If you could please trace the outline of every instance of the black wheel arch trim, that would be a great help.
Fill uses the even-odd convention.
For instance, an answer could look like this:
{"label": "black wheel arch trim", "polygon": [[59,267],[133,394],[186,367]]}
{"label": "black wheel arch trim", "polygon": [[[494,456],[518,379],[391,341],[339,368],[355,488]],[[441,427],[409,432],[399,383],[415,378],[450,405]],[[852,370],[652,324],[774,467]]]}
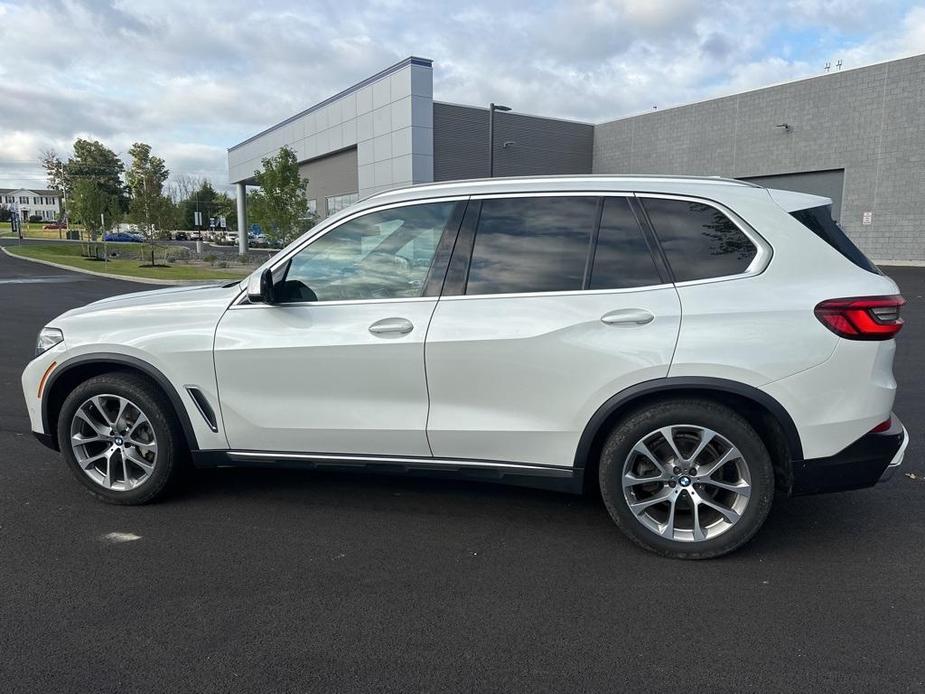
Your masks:
{"label": "black wheel arch trim", "polygon": [[595,439],[610,416],[619,409],[632,404],[637,399],[658,393],[693,389],[709,392],[727,393],[746,398],[765,408],[777,421],[781,427],[788,444],[791,460],[798,461],[803,459],[802,446],[798,432],[793,420],[785,408],[773,397],[755,387],[725,379],[706,377],[666,377],[642,382],[629,387],[611,397],[601,405],[588,422],[579,440],[574,463],[576,469],[584,468],[590,456]]}
{"label": "black wheel arch trim", "polygon": [[190,451],[198,449],[198,442],[187,410],[177,390],[166,376],[159,370],[148,362],[133,356],[116,353],[92,353],[73,357],[63,362],[53,371],[44,387],[42,403],[42,423],[47,436],[53,441],[57,440],[55,432],[51,430],[49,418],[49,404],[50,398],[46,396],[53,392],[55,384],[61,376],[77,367],[91,365],[107,365],[129,367],[137,370],[149,377],[165,392],[173,407]]}

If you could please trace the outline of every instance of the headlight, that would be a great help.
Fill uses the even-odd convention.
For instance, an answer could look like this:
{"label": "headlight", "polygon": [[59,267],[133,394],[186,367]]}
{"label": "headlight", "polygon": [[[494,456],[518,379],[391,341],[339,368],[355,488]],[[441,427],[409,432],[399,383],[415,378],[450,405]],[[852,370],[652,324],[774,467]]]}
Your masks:
{"label": "headlight", "polygon": [[39,355],[63,341],[63,334],[61,329],[45,327],[40,332],[36,341],[35,356]]}

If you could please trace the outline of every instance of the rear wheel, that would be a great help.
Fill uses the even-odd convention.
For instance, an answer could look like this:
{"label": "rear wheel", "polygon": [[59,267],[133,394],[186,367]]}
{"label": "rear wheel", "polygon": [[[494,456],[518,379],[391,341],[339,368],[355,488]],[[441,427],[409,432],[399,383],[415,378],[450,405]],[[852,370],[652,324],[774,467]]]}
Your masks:
{"label": "rear wheel", "polygon": [[603,447],[599,471],[602,497],[609,512],[621,530],[638,544],[656,553],[679,558],[710,558],[733,551],[749,540],[763,524],[770,509],[774,489],[773,466],[766,447],[749,423],[729,408],[709,401],[679,400],[660,403],[631,415],[614,430]]}
{"label": "rear wheel", "polygon": [[164,395],[144,378],[128,373],[109,373],[89,379],[75,388],[63,403],[58,422],[58,441],[63,455],[80,482],[101,500],[118,504],[142,504],[158,498],[177,474],[184,449],[171,405]]}

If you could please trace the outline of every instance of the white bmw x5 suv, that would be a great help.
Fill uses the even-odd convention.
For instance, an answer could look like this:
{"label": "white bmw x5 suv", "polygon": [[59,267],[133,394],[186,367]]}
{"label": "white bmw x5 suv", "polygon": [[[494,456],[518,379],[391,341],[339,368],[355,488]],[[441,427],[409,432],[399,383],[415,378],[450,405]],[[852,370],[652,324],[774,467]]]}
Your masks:
{"label": "white bmw x5 suv", "polygon": [[719,555],[739,547],[757,532],[769,512],[775,488],[791,495],[871,486],[901,463],[908,435],[891,411],[896,387],[891,368],[903,301],[894,282],[879,272],[832,221],[830,199],[713,178],[584,176],[478,180],[426,185],[375,195],[325,220],[263,265],[246,281],[218,286],[163,289],[109,298],[63,314],[41,331],[35,356],[21,378],[33,428],[40,441],[61,452],[78,479],[100,499],[129,505],[156,499],[188,461],[198,466],[299,464],[316,468],[420,473],[506,482],[576,492],[597,487],[613,520],[635,543],[664,555],[694,559]]}

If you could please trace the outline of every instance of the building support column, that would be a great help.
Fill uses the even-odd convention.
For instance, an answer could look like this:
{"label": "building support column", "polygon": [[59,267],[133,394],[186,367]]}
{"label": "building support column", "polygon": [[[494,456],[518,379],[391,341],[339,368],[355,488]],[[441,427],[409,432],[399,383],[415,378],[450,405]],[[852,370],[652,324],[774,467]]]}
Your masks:
{"label": "building support column", "polygon": [[246,254],[248,247],[247,220],[246,219],[246,185],[243,183],[236,183],[236,192],[237,198],[236,202],[238,226],[238,237],[239,253],[242,255]]}

